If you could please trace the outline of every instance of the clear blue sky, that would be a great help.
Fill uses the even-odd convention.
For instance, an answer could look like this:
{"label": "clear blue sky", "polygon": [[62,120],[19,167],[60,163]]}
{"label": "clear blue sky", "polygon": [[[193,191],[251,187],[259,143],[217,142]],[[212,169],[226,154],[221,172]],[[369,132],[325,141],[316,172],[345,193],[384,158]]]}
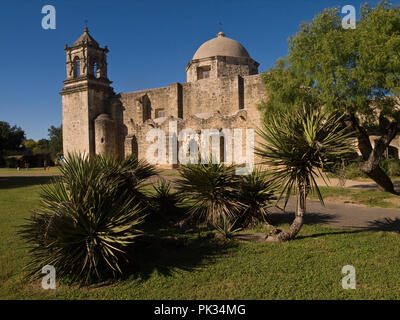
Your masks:
{"label": "clear blue sky", "polygon": [[[223,30],[227,36],[241,42],[249,52],[252,58],[260,63],[260,72],[268,70],[278,58],[287,55],[287,38],[297,32],[300,22],[312,20],[315,14],[328,7],[352,5],[358,10],[364,1],[346,0],[252,0],[157,0],[104,0],[90,1],[66,0],[60,1],[15,0],[0,2],[0,120],[21,126],[25,131],[28,138],[38,139],[47,137],[47,129],[52,125],[60,126],[61,122],[61,98],[59,94],[65,75],[65,61],[64,44],[71,44],[82,34],[85,18],[91,34],[101,46],[108,45],[110,52],[108,56],[109,77],[116,92],[126,92],[169,85],[172,82],[186,82],[185,66],[202,43],[216,36],[219,30],[218,21],[223,22]],[[56,7],[56,30],[44,30],[41,26],[42,15],[41,10],[46,3]]]}

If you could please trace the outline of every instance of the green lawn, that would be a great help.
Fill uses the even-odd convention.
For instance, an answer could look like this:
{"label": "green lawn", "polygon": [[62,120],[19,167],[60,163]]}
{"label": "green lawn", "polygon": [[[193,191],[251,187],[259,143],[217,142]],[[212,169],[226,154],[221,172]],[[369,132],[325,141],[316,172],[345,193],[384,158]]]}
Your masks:
{"label": "green lawn", "polygon": [[[29,283],[22,280],[22,267],[30,259],[25,248],[16,235],[16,229],[30,214],[30,210],[38,205],[39,184],[47,182],[49,177],[22,177],[12,178],[0,177],[0,299],[160,299],[400,299],[400,254],[399,245],[400,235],[397,233],[335,229],[321,226],[304,226],[297,240],[282,244],[258,243],[224,243],[201,241],[196,241],[197,234],[175,234],[178,238],[193,239],[185,245],[179,247],[168,245],[161,241],[139,249],[131,259],[133,266],[124,278],[113,284],[83,288],[58,283],[58,290],[48,291],[41,289],[40,280]],[[346,265],[354,265],[357,273],[357,289],[348,291],[341,289],[341,268]],[[149,228],[148,233],[169,235],[175,230],[153,230]]]}
{"label": "green lawn", "polygon": [[60,172],[59,167],[50,167],[49,170],[44,170],[44,168],[36,168],[22,169],[18,170],[13,168],[0,168],[0,176],[5,175],[21,176],[42,175],[56,175],[60,174]]}
{"label": "green lawn", "polygon": [[[328,201],[338,201],[355,204],[359,204],[371,207],[391,208],[400,209],[400,197],[387,192],[382,192],[376,189],[347,188],[333,187],[320,187],[321,193],[324,199]],[[311,198],[317,199],[318,198],[316,194],[311,194]]]}

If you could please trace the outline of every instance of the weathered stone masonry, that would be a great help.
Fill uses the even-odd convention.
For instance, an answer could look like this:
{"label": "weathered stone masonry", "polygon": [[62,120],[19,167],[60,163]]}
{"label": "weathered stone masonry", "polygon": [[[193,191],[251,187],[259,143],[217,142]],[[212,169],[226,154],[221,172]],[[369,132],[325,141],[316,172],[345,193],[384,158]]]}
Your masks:
{"label": "weathered stone masonry", "polygon": [[169,121],[177,121],[179,129],[190,128],[198,131],[202,129],[253,129],[260,125],[261,116],[256,106],[264,99],[264,89],[258,70],[259,64],[252,59],[244,47],[238,42],[227,37],[221,32],[214,38],[202,44],[186,67],[187,83],[173,83],[167,87],[125,93],[115,94],[107,77],[107,47],[101,48],[86,29],[72,47],[66,45],[65,49],[67,58],[66,66],[67,76],[61,93],[63,110],[63,137],[64,153],[75,152],[90,154],[112,154],[123,157],[134,152],[139,158],[145,157],[147,147],[152,143],[146,141],[146,133],[153,128],[162,128],[167,134]]}

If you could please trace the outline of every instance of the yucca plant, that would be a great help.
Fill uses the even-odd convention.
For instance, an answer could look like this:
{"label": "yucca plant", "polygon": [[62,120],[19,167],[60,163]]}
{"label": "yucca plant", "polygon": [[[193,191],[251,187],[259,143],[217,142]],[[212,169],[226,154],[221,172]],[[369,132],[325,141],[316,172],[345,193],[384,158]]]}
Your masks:
{"label": "yucca plant", "polygon": [[237,223],[236,224],[237,220],[231,222],[226,219],[228,218],[223,218],[222,221],[221,225],[216,225],[215,227],[218,233],[220,233],[223,237],[225,239],[232,239],[235,233],[236,233],[242,230],[242,228],[238,227],[236,227]]}
{"label": "yucca plant", "polygon": [[267,173],[259,168],[256,168],[252,173],[241,177],[240,186],[240,192],[239,194],[241,203],[245,204],[245,209],[239,220],[239,224],[244,227],[253,226],[260,222],[263,222],[269,225],[267,217],[268,209],[274,206],[274,201],[277,200],[275,194],[277,191],[277,186],[274,180],[269,177]]}
{"label": "yucca plant", "polygon": [[135,172],[146,172],[146,176],[154,172],[149,166],[129,158],[122,162],[103,156],[84,157],[74,154],[68,154],[61,169],[61,176],[49,184],[42,187],[40,206],[20,231],[23,238],[27,241],[31,248],[32,261],[27,266],[29,277],[40,275],[41,268],[46,265],[54,265],[58,277],[67,279],[73,282],[88,284],[122,272],[121,262],[127,260],[126,250],[142,232],[138,229],[144,218],[143,208],[135,188],[145,175],[137,176]]}
{"label": "yucca plant", "polygon": [[353,150],[353,145],[350,138],[350,134],[342,125],[342,116],[322,111],[314,111],[303,108],[297,111],[279,114],[271,116],[270,120],[265,120],[263,129],[258,132],[263,141],[256,149],[256,153],[262,158],[262,163],[271,166],[271,176],[281,188],[280,200],[285,193],[285,207],[293,190],[297,197],[295,218],[289,229],[274,236],[269,237],[269,241],[283,241],[293,239],[301,229],[306,211],[306,199],[310,190],[315,191],[323,205],[323,199],[315,178],[320,177],[325,178],[323,171],[329,169],[340,160],[341,156]]}
{"label": "yucca plant", "polygon": [[179,202],[179,198],[176,192],[171,189],[171,183],[161,178],[158,182],[153,185],[153,191],[151,196],[149,199],[152,209],[155,213],[160,214],[165,217],[168,214],[170,214],[176,211],[178,202]]}
{"label": "yucca plant", "polygon": [[215,226],[221,226],[226,221],[231,222],[236,220],[243,207],[239,200],[238,188],[239,182],[239,177],[235,175],[235,167],[231,165],[217,164],[210,163],[206,164],[192,164],[184,165],[179,168],[180,177],[177,181],[177,190],[181,200],[189,205],[189,214],[199,223],[206,223]]}

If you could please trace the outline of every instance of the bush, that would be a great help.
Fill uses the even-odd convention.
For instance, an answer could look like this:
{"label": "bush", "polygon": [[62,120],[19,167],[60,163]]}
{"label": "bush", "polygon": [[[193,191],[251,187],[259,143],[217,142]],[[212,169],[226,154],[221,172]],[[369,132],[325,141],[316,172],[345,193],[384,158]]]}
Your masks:
{"label": "bush", "polygon": [[380,166],[385,173],[390,176],[400,176],[400,160],[389,158],[390,159],[385,159],[381,160],[380,165]]}
{"label": "bush", "polygon": [[[384,159],[380,161],[380,166],[385,173],[389,176],[400,176],[400,160],[399,160],[391,158],[387,159]],[[351,180],[351,179],[362,178],[368,178],[368,176],[362,172],[360,170],[357,162],[351,162],[350,164],[345,167],[345,178]],[[339,176],[340,173],[338,168],[334,173],[333,171],[333,176]]]}
{"label": "bush", "polygon": [[170,215],[176,212],[177,208],[177,204],[179,200],[177,193],[171,190],[171,183],[163,179],[152,186],[154,191],[149,198],[150,205],[154,213],[159,214],[165,217],[165,216]]}
{"label": "bush", "polygon": [[272,201],[277,199],[273,194],[278,190],[273,180],[269,179],[267,173],[263,172],[259,169],[255,169],[251,174],[241,177],[239,194],[241,203],[245,204],[245,208],[238,222],[242,227],[253,226],[259,222],[267,222],[268,208],[272,206]]}
{"label": "bush", "polygon": [[19,162],[18,159],[14,158],[8,158],[4,161],[6,162],[6,167],[11,168],[16,168]]}
{"label": "bush", "polygon": [[368,178],[368,176],[362,172],[360,170],[357,162],[353,162],[346,166],[345,171],[345,175],[346,179],[350,179],[349,180],[357,178]]}
{"label": "bush", "polygon": [[180,177],[177,181],[177,188],[181,201],[187,202],[190,206],[189,213],[198,223],[205,223],[221,227],[225,224],[235,222],[244,208],[244,206],[239,199],[239,185],[240,181],[239,177],[235,175],[235,166],[228,166],[221,164],[214,164],[213,163],[196,165],[194,164],[184,165],[179,168]]}
{"label": "bush", "polygon": [[42,267],[48,264],[54,266],[58,277],[68,279],[73,282],[78,282],[87,284],[104,279],[110,275],[114,276],[118,273],[122,273],[121,262],[127,260],[126,250],[142,232],[138,228],[144,217],[139,183],[148,175],[155,171],[153,167],[130,157],[121,162],[115,159],[99,156],[85,158],[75,155],[68,155],[61,169],[61,177],[54,180],[52,184],[43,186],[40,206],[20,231],[21,235],[31,246],[32,261],[28,264],[29,276],[40,275]]}

